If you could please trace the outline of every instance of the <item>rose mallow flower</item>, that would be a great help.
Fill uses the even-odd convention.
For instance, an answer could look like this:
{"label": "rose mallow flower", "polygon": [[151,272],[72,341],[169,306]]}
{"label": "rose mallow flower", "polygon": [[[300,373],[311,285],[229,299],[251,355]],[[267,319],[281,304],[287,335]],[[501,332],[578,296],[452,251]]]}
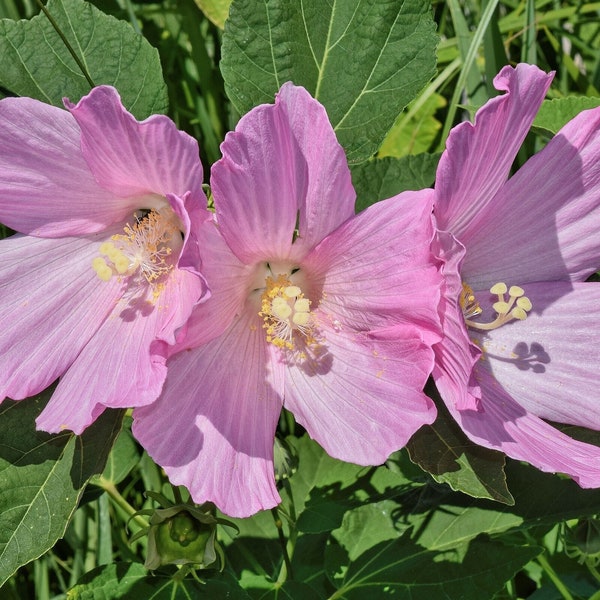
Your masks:
{"label": "rose mallow flower", "polygon": [[435,407],[422,390],[433,365],[432,342],[440,340],[438,311],[441,277],[429,247],[433,236],[431,190],[404,193],[354,215],[355,195],[343,149],[339,145],[323,107],[302,88],[288,83],[281,88],[274,105],[260,105],[244,116],[222,145],[223,157],[212,167],[211,180],[217,224],[203,230],[204,270],[212,297],[194,310],[187,327],[187,338],[170,361],[164,390],[156,404],[134,410],[134,434],[174,483],[187,486],[196,502],[213,501],[228,515],[245,516],[280,503],[273,472],[273,441],[282,406],[289,410],[331,456],[363,465],[378,465],[404,444],[417,429],[435,418]]}
{"label": "rose mallow flower", "polygon": [[8,98],[0,101],[0,221],[18,233],[0,242],[0,398],[23,399],[39,392],[61,377],[51,399],[37,421],[38,428],[54,433],[66,428],[80,434],[106,407],[143,406],[158,397],[166,374],[167,347],[175,342],[177,330],[184,325],[194,305],[206,295],[206,284],[199,271],[198,233],[209,215],[202,187],[202,170],[196,142],[163,116],[153,116],[140,123],[125,110],[115,89],[103,86],[95,88],[76,105],[65,100],[66,111],[29,98]]}
{"label": "rose mallow flower", "polygon": [[505,66],[495,79],[495,86],[506,93],[490,100],[477,112],[474,124],[463,122],[452,130],[437,171],[434,211],[438,226],[437,251],[444,260],[446,287],[442,304],[444,339],[434,346],[437,360],[433,375],[444,402],[467,436],[477,444],[501,451],[512,458],[526,461],[544,471],[566,473],[584,487],[600,487],[600,448],[573,439],[546,421],[600,429],[599,375],[600,359],[600,285],[586,280],[600,264],[600,109],[585,110],[569,122],[509,179],[512,164],[554,77],[532,65],[520,64],[515,68]]}

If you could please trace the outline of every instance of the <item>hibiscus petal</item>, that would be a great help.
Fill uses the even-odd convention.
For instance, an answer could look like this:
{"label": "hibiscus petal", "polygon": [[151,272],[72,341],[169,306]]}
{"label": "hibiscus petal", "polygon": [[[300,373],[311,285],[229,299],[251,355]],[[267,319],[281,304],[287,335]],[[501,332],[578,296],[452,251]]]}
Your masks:
{"label": "hibiscus petal", "polygon": [[81,153],[79,128],[70,114],[66,111],[29,98],[7,98],[0,101],[0,129],[3,133],[0,148],[0,221],[14,230],[38,236],[55,237],[91,233],[103,230],[111,224],[125,220],[137,207],[130,201],[122,199],[99,187]]}
{"label": "hibiscus petal", "polygon": [[84,157],[100,185],[121,197],[154,193],[164,196],[169,192],[181,196],[190,190],[195,202],[202,206],[207,204],[202,188],[203,175],[197,142],[189,135],[177,129],[174,123],[166,116],[154,115],[141,122],[137,121],[123,106],[116,90],[108,86],[100,86],[95,88],[75,105],[65,99],[65,104],[81,128],[81,146]]}
{"label": "hibiscus petal", "polygon": [[600,242],[597,232],[600,219],[600,108],[582,112],[565,126],[547,145],[544,149],[530,159],[505,186],[476,222],[472,223],[461,239],[468,249],[462,272],[476,287],[486,287],[500,280],[511,278],[507,283],[520,285],[530,281],[569,280],[583,280],[596,270],[600,261]]}
{"label": "hibiscus petal", "polygon": [[486,370],[502,388],[530,413],[549,420],[600,429],[600,407],[597,400],[598,388],[598,366],[600,362],[600,347],[595,342],[600,336],[600,285],[596,283],[539,283],[527,285],[526,292],[534,307],[526,320],[511,323],[490,332],[485,336],[474,334],[484,351],[485,361],[478,362],[478,370]]}
{"label": "hibiscus petal", "polygon": [[[207,250],[203,253],[202,272],[210,289],[210,297],[194,308],[185,328],[185,333],[177,346],[169,352],[173,353],[202,345],[223,333],[231,324],[234,318],[241,313],[248,297],[251,293],[256,267],[242,264],[232,252],[222,236],[215,222],[205,224],[198,232],[198,246]],[[260,300],[258,296],[255,300],[257,315],[260,308]]]}
{"label": "hibiscus petal", "polygon": [[90,265],[103,239],[86,238],[45,239],[17,235],[0,242],[0,332],[0,400],[7,396],[16,399],[26,398],[43,390],[68,369],[83,347],[96,332],[118,298],[121,286],[117,281],[101,282]]}
{"label": "hibiscus petal", "polygon": [[441,278],[430,249],[433,230],[431,219],[431,189],[419,192],[407,192],[388,200],[377,203],[345,223],[320,243],[300,264],[315,288],[312,295],[321,298],[318,310],[320,320],[362,330],[388,326],[393,322],[409,323],[422,329],[423,335],[430,334],[436,342],[439,338],[440,329],[437,309],[440,296]]}
{"label": "hibiscus petal", "polygon": [[262,509],[271,508],[280,502],[274,479],[273,462],[273,440],[281,406],[280,397],[274,389],[281,389],[281,372],[269,365],[264,336],[255,314],[244,314],[226,333],[201,348],[176,355],[168,363],[169,373],[161,397],[151,406],[135,409],[133,431],[135,436],[157,463],[163,467],[173,484],[186,486],[197,503],[212,501],[226,514],[237,517],[246,517]]}
{"label": "hibiscus petal", "polygon": [[525,410],[504,390],[486,370],[478,369],[478,378],[482,391],[482,410],[478,412],[470,410],[458,411],[449,403],[448,408],[467,436],[474,442],[485,447],[501,451],[511,458],[526,461],[545,472],[557,472],[569,475],[583,488],[600,486],[600,448],[574,440]]}
{"label": "hibiscus petal", "polygon": [[101,407],[124,408],[147,405],[159,397],[166,374],[166,359],[169,345],[175,343],[175,332],[185,324],[193,307],[204,291],[204,282],[194,274],[186,271],[177,270],[171,273],[155,301],[150,302],[133,290],[125,295],[95,334],[82,350],[73,364],[61,379],[49,403],[36,421],[38,428],[50,432],[57,432],[67,428],[78,434],[93,422]]}
{"label": "hibiscus petal", "polygon": [[446,143],[446,150],[440,160],[436,177],[436,208],[440,229],[450,231],[461,241],[464,230],[474,225],[483,209],[491,200],[506,180],[515,157],[534,119],[553,77],[545,73],[535,66],[522,63],[515,68],[508,66],[503,68],[494,80],[495,88],[507,92],[490,100],[477,112],[474,125],[466,121],[453,128]]}
{"label": "hibiscus petal", "polygon": [[[290,84],[283,87],[274,104],[258,106],[241,119],[234,132],[230,132],[222,145],[223,158],[212,166],[211,181],[218,220],[226,240],[239,259],[247,263],[270,258],[281,260],[289,259],[292,252],[295,260],[330,231],[353,214],[354,193],[343,151],[337,141],[323,107],[304,90]],[[300,236],[292,250],[296,227]]]}
{"label": "hibiscus petal", "polygon": [[324,342],[314,349],[305,351],[306,357],[287,361],[285,396],[285,406],[332,457],[363,465],[375,465],[383,463],[392,452],[404,446],[418,428],[435,420],[436,412],[434,405],[422,390],[433,365],[433,354],[429,346],[421,341],[418,329],[400,326],[379,333],[360,334],[324,329]]}
{"label": "hibiscus petal", "polygon": [[298,237],[294,244],[295,255],[301,256],[354,214],[356,194],[352,185],[350,172],[344,150],[338,142],[324,107],[303,88],[288,82],[283,85],[275,101],[284,108],[294,137],[306,161],[309,174],[306,191],[299,208]]}

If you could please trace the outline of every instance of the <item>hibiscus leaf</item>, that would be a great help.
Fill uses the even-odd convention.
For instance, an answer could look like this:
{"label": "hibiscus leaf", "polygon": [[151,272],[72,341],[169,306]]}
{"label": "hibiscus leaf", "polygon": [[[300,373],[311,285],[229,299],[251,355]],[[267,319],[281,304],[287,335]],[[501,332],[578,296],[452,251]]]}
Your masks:
{"label": "hibiscus leaf", "polygon": [[600,98],[592,97],[571,96],[564,98],[558,98],[550,100],[545,100],[542,104],[533,123],[533,128],[542,132],[550,132],[551,135],[556,133],[569,121],[582,111],[600,106]]}
{"label": "hibiscus leaf", "polygon": [[68,593],[69,600],[85,600],[93,598],[137,598],[147,600],[187,600],[194,598],[213,600],[246,600],[250,598],[230,575],[222,574],[207,580],[203,583],[189,578],[178,580],[172,579],[177,570],[173,569],[149,573],[141,563],[118,562],[99,567],[85,574],[77,584]]}
{"label": "hibiscus leaf", "polygon": [[274,95],[285,81],[291,81],[308,89],[325,107],[340,142],[345,149],[350,162],[361,162],[374,154],[398,115],[435,73],[437,38],[429,4],[420,0],[398,0],[384,3],[377,0],[358,0],[354,2],[323,2],[319,0],[233,0],[224,33],[221,67],[228,96],[238,111],[243,114],[258,104],[273,102]]}
{"label": "hibiscus leaf", "polygon": [[[465,435],[444,407],[441,401],[437,401],[438,417],[432,425],[421,428],[411,439],[407,446],[411,459],[426,471],[438,482],[445,482],[454,490],[460,491],[477,498],[486,498],[507,504],[513,504],[514,500],[507,487],[504,470],[505,458],[502,453],[487,449],[472,443]],[[439,398],[434,390],[427,390],[431,396]]]}
{"label": "hibiscus leaf", "polygon": [[413,600],[429,600],[433,598],[490,598],[521,568],[541,552],[542,548],[530,546],[524,547],[506,545],[488,540],[471,542],[468,547],[459,547],[443,553],[427,550],[415,543],[410,537],[410,530],[398,539],[381,542],[353,559],[351,553],[353,541],[362,534],[360,530],[351,528],[339,535],[341,543],[331,543],[326,550],[326,569],[332,582],[338,589],[334,597],[350,600],[378,600],[396,596]]}
{"label": "hibiscus leaf", "polygon": [[395,472],[385,467],[365,467],[337,460],[328,456],[321,447],[305,435],[301,439],[288,438],[298,452],[299,460],[298,470],[289,480],[295,504],[295,510],[298,517],[297,526],[300,531],[308,533],[319,533],[332,530],[341,524],[344,513],[350,508],[396,496],[417,485],[399,472]]}
{"label": "hibiscus leaf", "polygon": [[231,2],[231,0],[195,0],[195,2],[207,18],[221,29],[223,29],[225,21],[228,15]]}
{"label": "hibiscus leaf", "polygon": [[[166,88],[162,75],[158,52],[127,23],[103,13],[87,2],[80,0],[48,0],[47,9],[95,84],[111,84],[119,90],[125,107],[140,120],[156,112],[165,112],[168,104]],[[63,108],[62,98],[68,96],[74,103],[90,91],[90,83],[46,15],[41,14],[28,21],[0,20],[0,85],[17,95],[32,97]]]}
{"label": "hibiscus leaf", "polygon": [[416,155],[411,155],[400,158],[388,157],[368,161],[351,167],[353,185],[357,194],[356,210],[359,211],[364,209],[378,201],[388,198],[407,190],[416,190],[432,186],[435,178],[436,169],[441,153],[431,154],[424,153]]}
{"label": "hibiscus leaf", "polygon": [[52,393],[48,391],[31,399],[19,402],[5,401],[0,408],[0,426],[3,432],[0,444],[0,550],[0,586],[21,566],[37,558],[50,548],[64,533],[70,519],[77,506],[85,485],[91,476],[103,470],[109,452],[119,431],[123,415],[123,411],[107,411],[79,437],[65,431],[62,435],[51,435],[35,430],[35,419]]}

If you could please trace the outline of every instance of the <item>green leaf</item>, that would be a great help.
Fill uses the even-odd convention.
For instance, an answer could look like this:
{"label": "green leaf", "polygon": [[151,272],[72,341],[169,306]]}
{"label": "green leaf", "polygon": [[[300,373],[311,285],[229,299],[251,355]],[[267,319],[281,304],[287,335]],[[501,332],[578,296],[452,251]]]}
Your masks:
{"label": "green leaf", "polygon": [[122,481],[140,461],[141,456],[140,451],[131,433],[131,417],[128,416],[124,419],[122,428],[110,453],[102,477],[106,480],[116,485]]}
{"label": "green leaf", "polygon": [[351,167],[352,180],[357,194],[356,210],[360,211],[376,202],[393,196],[407,190],[419,190],[433,185],[440,154],[424,154],[411,155],[400,158],[389,157],[371,160]]}
{"label": "green leaf", "polygon": [[415,505],[406,500],[398,517],[413,525],[418,534],[417,543],[432,550],[445,550],[467,541],[484,532],[490,535],[517,529],[528,529],[535,526],[549,527],[560,521],[594,515],[600,512],[600,490],[583,490],[574,482],[555,475],[540,472],[532,467],[508,460],[506,468],[507,482],[515,501],[513,506],[502,505],[489,500],[478,500],[457,492],[451,492],[444,486],[426,486]]}
{"label": "green leaf", "polygon": [[331,580],[339,590],[330,599],[362,600],[367,597],[371,600],[388,599],[394,596],[416,600],[430,600],[434,598],[490,598],[522,567],[541,552],[542,548],[508,546],[488,540],[471,542],[467,550],[460,548],[443,553],[426,550],[410,539],[410,532],[406,532],[401,538],[377,544],[353,560],[349,559],[348,548],[334,543],[329,545],[326,552],[326,567]]}
{"label": "green leaf", "polygon": [[374,154],[398,115],[434,74],[437,37],[429,3],[421,0],[395,0],[387,3],[376,0],[358,0],[354,2],[311,0],[233,0],[225,26],[221,66],[228,96],[241,115],[260,103],[272,103],[276,92],[284,82],[290,81],[303,86],[325,106],[339,141],[344,147],[350,162],[361,162]]}
{"label": "green leaf", "polygon": [[221,29],[223,29],[229,12],[229,7],[231,3],[231,0],[195,0],[195,2],[209,20],[211,21]]}
{"label": "green leaf", "polygon": [[37,558],[51,547],[64,533],[70,519],[77,506],[85,484],[92,475],[103,470],[108,454],[121,425],[122,411],[107,411],[79,437],[67,432],[57,435],[51,435],[35,430],[35,419],[41,411],[51,392],[46,392],[36,397],[22,402],[5,401],[0,408],[0,426],[3,432],[0,444],[0,553],[0,586],[21,566]]}
{"label": "green leaf", "polygon": [[398,119],[382,143],[377,156],[381,158],[388,156],[399,157],[427,152],[432,146],[443,125],[435,116],[438,110],[446,106],[447,102],[445,98],[438,94],[431,94],[411,118],[407,118],[403,115]]}
{"label": "green leaf", "polygon": [[176,581],[165,572],[157,571],[151,574],[139,563],[129,563],[121,562],[99,567],[88,573],[68,592],[68,600],[86,600],[126,598],[130,600],[190,600],[190,598],[203,598],[209,600],[249,600],[249,597],[231,576],[224,573],[202,583],[192,579]]}
{"label": "green leaf", "polygon": [[[47,8],[71,46],[87,70],[95,85],[106,84],[115,86],[120,92],[124,106],[140,120],[153,113],[165,112],[168,105],[167,94],[157,51],[127,23],[103,13],[87,2],[80,0],[49,0]],[[46,16],[42,13],[28,21],[0,20],[0,85],[21,96],[29,96],[60,107],[64,96],[75,102],[90,91],[90,85],[81,69]]]}
{"label": "green leaf", "polygon": [[544,101],[533,123],[533,127],[556,134],[564,125],[582,111],[600,106],[600,98],[596,97],[571,96],[571,97],[553,99]]}
{"label": "green leaf", "polygon": [[514,500],[507,487],[504,471],[505,458],[504,454],[478,446],[469,440],[445,408],[434,388],[427,391],[436,401],[438,415],[435,422],[430,426],[423,427],[412,437],[407,446],[411,459],[429,473],[436,481],[447,483],[451,488],[478,498],[488,498],[507,504],[513,504]]}
{"label": "green leaf", "polygon": [[330,531],[340,525],[344,514],[348,509],[363,504],[395,496],[416,485],[401,474],[394,472],[386,467],[370,468],[340,461],[331,457],[317,444],[306,435],[299,439],[288,438],[291,444],[295,446],[299,457],[299,466],[297,472],[289,479],[298,517],[297,526],[300,531],[311,533]]}

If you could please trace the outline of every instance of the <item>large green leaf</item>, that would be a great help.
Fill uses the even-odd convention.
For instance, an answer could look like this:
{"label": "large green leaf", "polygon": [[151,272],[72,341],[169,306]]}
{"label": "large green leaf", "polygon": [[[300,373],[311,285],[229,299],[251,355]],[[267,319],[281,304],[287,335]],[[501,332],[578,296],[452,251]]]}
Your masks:
{"label": "large green leaf", "polygon": [[[85,67],[95,85],[108,84],[115,86],[121,94],[124,106],[140,119],[154,113],[165,112],[168,102],[158,52],[127,23],[103,13],[87,2],[80,0],[48,0],[47,9],[72,48]],[[29,96],[60,107],[64,96],[75,102],[90,91],[90,84],[58,33],[45,15],[41,14],[28,21],[0,20],[0,85],[17,95]]]}
{"label": "large green leaf", "polygon": [[535,526],[550,527],[563,520],[600,514],[600,490],[583,490],[574,482],[555,475],[543,473],[527,465],[509,461],[506,466],[507,482],[515,501],[514,506],[507,506],[492,501],[475,499],[460,493],[450,492],[446,486],[427,486],[416,503],[405,502],[394,518],[414,526],[419,544],[432,550],[444,550],[473,539],[480,533],[497,534],[516,529],[527,529]]}
{"label": "large green leaf", "polygon": [[0,407],[0,427],[3,433],[0,442],[0,586],[21,566],[37,558],[51,547],[64,533],[67,525],[77,506],[85,484],[92,475],[103,470],[109,452],[119,431],[123,415],[122,411],[107,411],[79,437],[67,432],[57,435],[51,435],[35,430],[35,420],[49,397],[49,392],[31,399],[19,402],[5,401]]}
{"label": "large green leaf", "polygon": [[570,97],[553,99],[544,101],[534,121],[533,126],[535,128],[555,134],[570,120],[582,111],[600,106],[600,98],[596,97],[578,97],[572,96]]}
{"label": "large green leaf", "polygon": [[339,589],[330,599],[361,600],[376,600],[394,597],[416,600],[447,599],[467,599],[478,600],[490,598],[521,568],[543,549],[536,547],[516,547],[490,541],[473,541],[466,550],[461,548],[443,553],[429,551],[414,543],[408,531],[399,539],[379,543],[352,560],[348,553],[354,538],[363,532],[359,529],[346,531],[347,535],[342,544],[332,543],[326,550],[326,568],[333,583]]}
{"label": "large green leaf", "polygon": [[241,114],[261,103],[272,102],[275,94],[284,82],[291,81],[308,89],[325,107],[340,142],[344,147],[350,162],[361,162],[374,154],[398,115],[434,74],[437,38],[429,2],[422,0],[396,0],[385,2],[378,0],[334,1],[310,0],[233,0],[224,33],[221,67],[229,98]]}
{"label": "large green leaf", "polygon": [[386,199],[407,190],[419,190],[433,185],[437,166],[441,153],[433,154],[422,153],[417,155],[410,155],[399,158],[389,157],[374,159],[357,165],[353,165],[351,169],[353,184],[357,194],[356,207],[357,211],[361,210],[380,200]]}
{"label": "large green leaf", "polygon": [[434,389],[430,389],[428,393],[435,398],[438,409],[438,416],[432,425],[423,427],[412,437],[407,446],[411,459],[434,477],[435,481],[448,483],[452,489],[458,490],[477,498],[487,498],[512,505],[514,501],[507,487],[504,471],[505,458],[503,454],[477,445],[469,440],[448,412]]}
{"label": "large green leaf", "polygon": [[[68,600],[88,600],[125,598],[129,600],[189,600],[193,598],[212,600],[249,600],[249,597],[229,575],[225,574],[207,580],[203,583],[190,579],[178,581],[162,572],[149,573],[140,563],[126,563],[122,562],[103,566],[87,573],[74,588],[68,592]],[[207,574],[211,575],[215,573],[208,570]]]}

